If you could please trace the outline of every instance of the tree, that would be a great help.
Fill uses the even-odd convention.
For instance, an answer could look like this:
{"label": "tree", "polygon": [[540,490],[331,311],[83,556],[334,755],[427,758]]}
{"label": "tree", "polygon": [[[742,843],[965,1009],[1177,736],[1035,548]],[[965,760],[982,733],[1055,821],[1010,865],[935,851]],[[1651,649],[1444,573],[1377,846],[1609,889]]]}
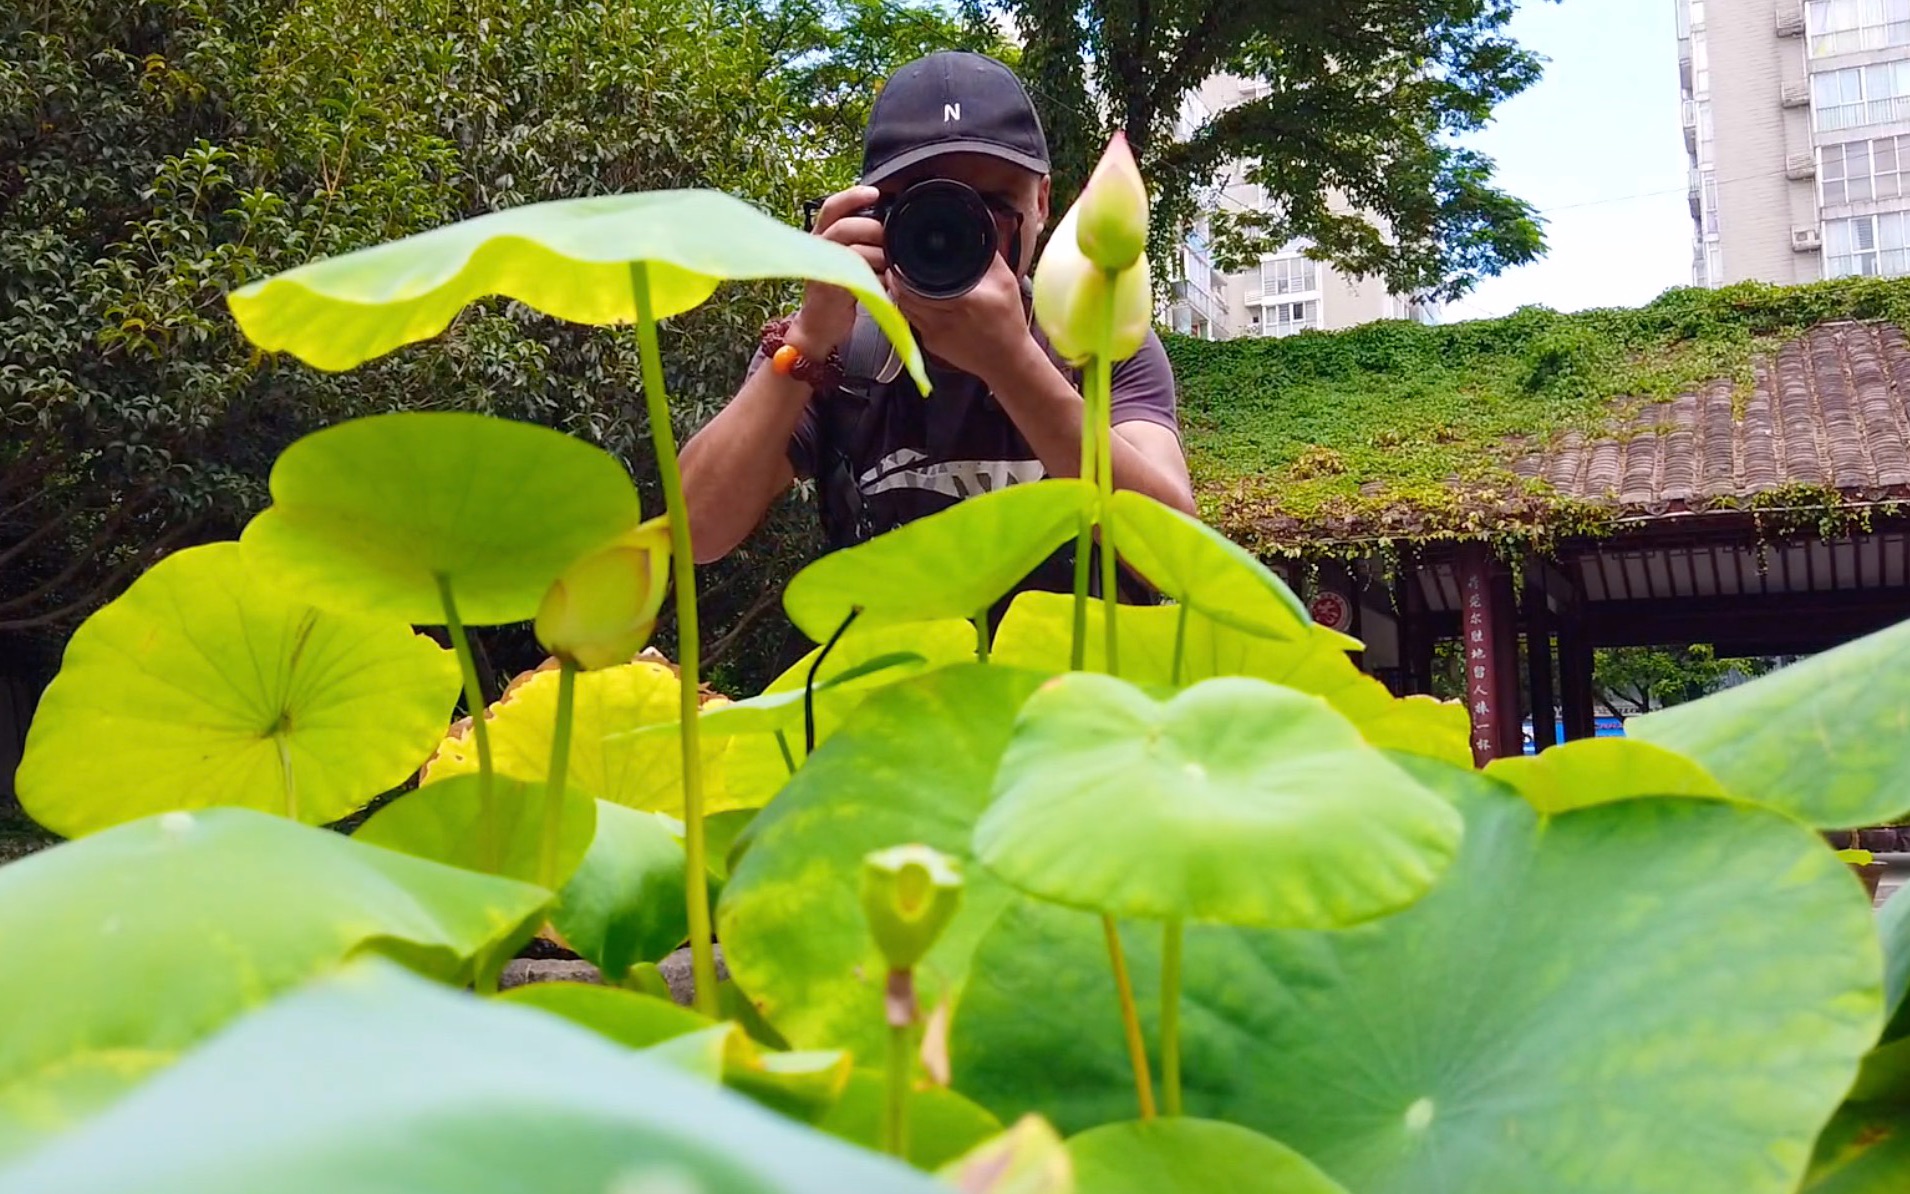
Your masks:
{"label": "tree", "polygon": [[1734,677],[1751,678],[1771,671],[1773,660],[1719,658],[1712,646],[1700,646],[1598,649],[1594,654],[1593,685],[1596,698],[1608,708],[1640,713],[1701,698],[1721,688]]}
{"label": "tree", "polygon": [[[843,185],[859,163],[812,135],[821,98],[797,91],[827,74],[852,91],[848,60],[881,65],[885,36],[897,39],[890,59],[962,32],[958,22],[914,24],[905,4],[857,0],[847,32],[824,39],[815,27],[770,25],[758,0],[704,0],[668,5],[612,0],[470,7],[415,0],[210,0],[135,6],[112,0],[43,0],[0,15],[0,633],[58,637],[166,549],[232,534],[266,501],[265,479],[273,457],[300,434],[357,415],[397,409],[470,409],[543,423],[579,434],[622,456],[658,509],[632,334],[568,327],[498,302],[471,309],[445,335],[344,376],[253,355],[223,308],[227,290],[277,270],[486,211],[549,198],[696,185],[730,191],[794,221],[803,199]],[[707,573],[706,627],[726,684],[753,685],[786,649],[773,593],[819,545],[813,512],[792,499],[746,549]],[[685,434],[734,392],[763,320],[794,297],[789,287],[740,286],[665,328],[667,380]],[[498,670],[528,665],[528,635],[492,635]]]}
{"label": "tree", "polygon": [[[1457,144],[1455,137],[1482,127],[1496,106],[1537,81],[1540,61],[1504,34],[1517,0],[961,0],[968,13],[1000,12],[1012,17],[1023,38],[1022,64],[1056,152],[1058,200],[1074,193],[1109,130],[1124,130],[1156,195],[1156,252],[1169,247],[1224,171],[1237,163],[1269,196],[1268,212],[1220,211],[1213,222],[1216,253],[1223,268],[1240,268],[1297,237],[1311,240],[1315,254],[1358,274],[1382,277],[1395,293],[1454,299],[1503,268],[1535,259],[1544,246],[1532,207],[1492,186],[1492,161]],[[1184,103],[1208,78],[1223,74],[1265,82],[1267,94],[1204,118],[1185,139],[1175,136]]]}

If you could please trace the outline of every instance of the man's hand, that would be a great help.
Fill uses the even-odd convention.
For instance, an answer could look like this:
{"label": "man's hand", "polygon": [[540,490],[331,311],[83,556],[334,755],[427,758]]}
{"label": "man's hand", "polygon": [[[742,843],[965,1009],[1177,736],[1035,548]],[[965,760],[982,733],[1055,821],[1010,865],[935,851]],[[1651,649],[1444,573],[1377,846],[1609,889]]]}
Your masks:
{"label": "man's hand", "polygon": [[1002,370],[1023,365],[1030,350],[1038,350],[1029,329],[1029,318],[1018,279],[999,254],[981,282],[967,294],[948,300],[927,299],[913,291],[893,272],[886,277],[888,292],[918,334],[926,351],[957,369],[978,378],[993,389]]}
{"label": "man's hand", "polygon": [[[875,187],[855,187],[829,197],[818,211],[813,232],[825,239],[852,248],[870,265],[880,279],[885,279],[888,266],[881,223],[875,218],[853,214],[875,205],[880,196]],[[853,331],[858,303],[849,290],[811,282],[806,288],[804,301],[788,337],[806,357],[819,361],[848,342]]]}

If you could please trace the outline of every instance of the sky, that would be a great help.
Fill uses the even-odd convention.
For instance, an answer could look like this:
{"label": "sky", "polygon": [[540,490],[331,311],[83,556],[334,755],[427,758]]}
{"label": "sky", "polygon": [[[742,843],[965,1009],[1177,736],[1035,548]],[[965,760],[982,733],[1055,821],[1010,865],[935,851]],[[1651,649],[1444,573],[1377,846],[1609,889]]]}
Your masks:
{"label": "sky", "polygon": [[1542,211],[1550,249],[1539,261],[1486,281],[1466,299],[1445,306],[1444,322],[1507,314],[1526,304],[1543,304],[1566,312],[1595,306],[1639,306],[1671,286],[1691,284],[1691,222],[1686,196],[1687,160],[1682,139],[1673,0],[1525,0],[1510,29],[1519,42],[1549,60],[1541,81],[1499,108],[1494,123],[1466,143],[1497,159],[1500,185]]}

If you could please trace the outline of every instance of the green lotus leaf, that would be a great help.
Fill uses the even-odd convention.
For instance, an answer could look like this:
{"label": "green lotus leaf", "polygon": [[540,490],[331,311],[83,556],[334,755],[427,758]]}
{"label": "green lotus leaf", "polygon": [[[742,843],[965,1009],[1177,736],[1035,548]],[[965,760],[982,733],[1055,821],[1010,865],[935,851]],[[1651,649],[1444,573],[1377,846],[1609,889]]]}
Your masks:
{"label": "green lotus leaf", "polygon": [[[860,703],[883,686],[944,666],[975,658],[975,628],[966,620],[944,620],[885,626],[852,625],[822,660],[813,704],[817,745],[827,740]],[[723,764],[725,786],[735,802],[767,805],[806,757],[803,694],[811,669],[823,649],[817,647],[770,683],[759,700],[776,703],[776,723],[760,732],[732,736]],[[875,661],[907,655],[920,662],[900,663],[877,672],[862,671]],[[710,715],[722,711],[715,708],[706,713],[706,732]]]}
{"label": "green lotus leaf", "polygon": [[1297,928],[1338,928],[1389,914],[1415,901],[1431,887],[1458,850],[1462,820],[1450,804],[1364,741],[1355,727],[1319,698],[1246,677],[1205,681],[1161,703],[1119,678],[1076,672],[1046,682],[1023,706],[995,781],[996,798],[975,827],[974,855],[999,877],[1040,898],[1117,916]]}
{"label": "green lotus leaf", "polygon": [[1108,1124],[1073,1137],[1065,1145],[1073,1161],[1077,1194],[1211,1194],[1215,1191],[1255,1191],[1261,1194],[1345,1194],[1345,1190],[1294,1150],[1251,1130],[1224,1122],[1187,1118],[1168,1118],[1151,1121]]}
{"label": "green lotus leaf", "polygon": [[[991,1114],[960,1094],[946,1088],[918,1083],[907,1092],[907,1159],[919,1169],[936,1170],[999,1133],[1002,1125]],[[879,1147],[881,1120],[886,1098],[886,1078],[880,1070],[856,1068],[838,1100],[816,1126],[828,1134],[873,1149]]]}
{"label": "green lotus leaf", "polygon": [[715,1026],[719,1023],[663,998],[595,984],[571,982],[537,982],[516,987],[495,997],[503,1002],[534,1007],[582,1025],[631,1049],[642,1049]]}
{"label": "green lotus leaf", "polygon": [[[0,972],[0,1154],[95,1111],[231,1019],[361,951],[383,951],[434,977],[461,984],[501,963],[539,920],[550,894],[529,885],[451,868],[358,843],[341,835],[239,808],[160,814],[53,848],[0,868],[0,941],[31,947],[32,961]],[[57,1184],[8,1186],[0,1173],[0,1188],[54,1190]]]}
{"label": "green lotus leaf", "polygon": [[[1789,1194],[1803,1175],[1817,1131],[1838,1105],[1879,1025],[1880,961],[1862,889],[1808,828],[1754,805],[1674,798],[1617,802],[1545,817],[1512,792],[1473,773],[1414,760],[1413,772],[1451,795],[1467,820],[1461,856],[1429,896],[1397,916],[1335,933],[1191,927],[1185,937],[1183,1047],[1187,1113],[1236,1123],[1291,1145],[1347,1188],[1367,1194],[1478,1194],[1483,1191],[1544,1191],[1548,1194]],[[1031,902],[1005,913],[976,953],[951,1032],[951,1063],[960,1088],[1005,1118],[1039,1106],[1068,1131],[1133,1117],[1134,1097],[1099,917]],[[1160,932],[1124,932],[1144,1027],[1154,1040]]]}
{"label": "green lotus leaf", "polygon": [[1887,824],[1910,809],[1910,753],[1901,749],[1903,729],[1910,716],[1910,690],[1895,679],[1910,674],[1910,621],[1701,699],[1627,721],[1626,734],[1690,757],[1711,773],[1735,797],[1771,805],[1823,830]]}
{"label": "green lotus leaf", "polygon": [[1809,1172],[1798,1194],[1899,1194],[1910,1187],[1910,1105],[1850,1103],[1841,1108],[1821,1135]]}
{"label": "green lotus leaf", "polygon": [[289,352],[317,368],[340,371],[442,332],[468,303],[487,296],[505,296],[560,319],[592,325],[631,324],[638,318],[631,266],[645,264],[653,317],[667,318],[701,305],[723,280],[802,279],[838,286],[855,294],[892,341],[924,393],[929,389],[919,349],[904,319],[866,263],[852,251],[786,225],[730,195],[708,190],[670,190],[543,202],[483,215],[378,246],[301,266],[235,290],[227,300],[243,332],[264,350]]}
{"label": "green lotus leaf", "polygon": [[1488,775],[1521,793],[1539,812],[1551,814],[1620,800],[1666,796],[1727,799],[1729,794],[1701,766],[1679,754],[1647,743],[1622,738],[1588,739],[1561,744],[1529,756],[1512,756],[1492,761],[1486,769]]}
{"label": "green lotus leaf", "polygon": [[[887,1034],[882,1008],[885,963],[868,930],[860,899],[860,867],[865,854],[899,844],[920,843],[965,859],[973,823],[989,802],[994,771],[1008,740],[1015,711],[1042,677],[997,665],[967,664],[944,668],[880,690],[863,702],[758,818],[718,904],[718,932],[732,976],[767,1018],[794,1046],[843,1047],[866,1059],[886,1056]],[[1013,893],[983,870],[970,873],[962,907],[917,974],[925,1004],[938,1002],[941,989],[959,986],[975,943]]]}
{"label": "green lotus leaf", "polygon": [[1012,1128],[980,1144],[937,1170],[940,1176],[965,1194],[1076,1194],[1072,1160],[1061,1138],[1046,1120],[1033,1114],[1022,1117]]}
{"label": "green lotus leaf", "polygon": [[[378,810],[352,834],[360,842],[462,868],[492,873],[531,883],[538,883],[546,792],[545,785],[494,776],[494,796],[497,818],[494,843],[487,843],[483,832],[481,780],[475,776],[462,776],[418,788]],[[597,801],[568,785],[561,798],[556,884],[560,886],[578,869],[597,832]]]}
{"label": "green lotus leaf", "polygon": [[1049,479],[1009,487],[970,499],[855,546],[829,554],[804,568],[787,586],[783,604],[793,623],[813,640],[823,643],[859,608],[858,626],[970,618],[988,609],[1062,545],[1078,534],[1080,516],[1097,501],[1093,485],[1078,479]]}
{"label": "green lotus leaf", "polygon": [[5,1189],[70,1194],[338,1194],[343,1191],[403,1191],[407,1194],[574,1194],[687,1188],[718,1194],[841,1194],[845,1191],[928,1194],[947,1189],[895,1161],[828,1138],[671,1066],[538,1011],[447,991],[383,963],[368,963],[286,997],[238,1023],[83,1128],[50,1142],[0,1178]]}
{"label": "green lotus leaf", "polygon": [[[673,727],[681,708],[677,674],[667,666],[643,660],[578,674],[574,680],[572,731],[567,783],[600,799],[631,808],[682,816],[683,794],[680,742],[674,732],[655,735],[630,733],[632,727]],[[554,732],[559,672],[554,666],[521,676],[486,712],[496,773],[535,783],[547,777]],[[480,761],[468,727],[458,727],[446,738],[425,769],[421,781],[428,785],[453,776],[478,773]],[[717,812],[739,807],[724,783],[723,741],[701,743],[706,811]]]}
{"label": "green lotus leaf", "polygon": [[[1119,612],[1120,676],[1144,687],[1168,688],[1223,676],[1251,676],[1324,697],[1377,747],[1440,759],[1461,766],[1471,766],[1470,723],[1463,704],[1418,696],[1395,698],[1380,681],[1359,671],[1346,652],[1359,649],[1358,641],[1316,624],[1298,639],[1273,639],[1243,631],[1186,608],[1169,606],[1121,606]],[[1071,595],[1028,591],[1017,596],[995,632],[991,661],[1054,673],[1070,668],[1073,614]],[[1100,603],[1090,603],[1084,668],[1105,672],[1104,611]],[[1181,655],[1178,672],[1174,665],[1176,641]]]}
{"label": "green lotus leaf", "polygon": [[1111,496],[1104,518],[1111,523],[1116,552],[1155,587],[1180,604],[1187,605],[1224,624],[1264,637],[1304,639],[1312,623],[1303,604],[1279,578],[1241,547],[1201,522],[1136,491],[1118,491]]}
{"label": "green lotus leaf", "polygon": [[682,944],[688,936],[685,885],[686,861],[683,844],[658,815],[597,801],[595,836],[563,891],[551,922],[570,949],[597,966],[610,981],[619,982],[636,963],[658,961]]}
{"label": "green lotus leaf", "polygon": [[738,1023],[712,1021],[663,999],[624,990],[579,983],[536,983],[515,989],[501,998],[535,1007],[569,1019],[632,1048],[649,1048],[698,1035],[697,1050],[707,1049],[715,1064],[712,1073],[731,1087],[784,1114],[813,1123],[830,1116],[853,1083],[847,1055],[838,1051],[792,1053],[767,1049],[751,1039]]}
{"label": "green lotus leaf", "polygon": [[69,838],[157,812],[222,805],[260,808],[314,824],[336,820],[404,781],[431,749],[455,701],[459,680],[454,657],[402,623],[320,612],[245,567],[237,543],[214,543],[169,555],[81,625],[68,644],[61,669],[39,702],[16,781],[21,804],[38,822]]}
{"label": "green lotus leaf", "polygon": [[298,439],[280,456],[271,473],[272,505],[249,522],[241,538],[249,567],[325,608],[392,617],[416,624],[446,623],[440,580],[450,584],[463,623],[483,626],[531,619],[551,584],[573,561],[639,524],[638,497],[624,468],[604,450],[550,429],[463,412],[403,412],[361,418]]}

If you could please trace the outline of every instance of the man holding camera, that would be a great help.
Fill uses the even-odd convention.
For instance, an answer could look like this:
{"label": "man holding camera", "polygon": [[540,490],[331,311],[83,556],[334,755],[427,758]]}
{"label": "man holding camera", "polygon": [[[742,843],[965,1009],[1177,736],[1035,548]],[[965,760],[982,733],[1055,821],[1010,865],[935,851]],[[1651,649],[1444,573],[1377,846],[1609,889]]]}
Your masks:
{"label": "man holding camera", "polygon": [[[1027,275],[1050,214],[1049,160],[1045,136],[1028,95],[1009,68],[980,54],[940,52],[905,66],[886,84],[871,111],[861,184],[818,204],[811,230],[860,254],[883,281],[927,355],[932,394],[922,398],[871,320],[846,290],[811,284],[795,317],[769,324],[743,386],[732,401],[684,446],[682,465],[692,539],[698,563],[720,560],[748,536],[796,476],[814,479],[830,549],[846,547],[980,493],[1040,478],[1079,476],[1082,403],[1079,374],[1057,360],[1032,318]],[[1192,514],[1191,488],[1179,438],[1173,378],[1164,350],[1152,331],[1138,354],[1113,368],[1112,389],[1114,483]],[[1020,587],[1065,591],[1073,586],[1072,544],[1037,569]]]}

